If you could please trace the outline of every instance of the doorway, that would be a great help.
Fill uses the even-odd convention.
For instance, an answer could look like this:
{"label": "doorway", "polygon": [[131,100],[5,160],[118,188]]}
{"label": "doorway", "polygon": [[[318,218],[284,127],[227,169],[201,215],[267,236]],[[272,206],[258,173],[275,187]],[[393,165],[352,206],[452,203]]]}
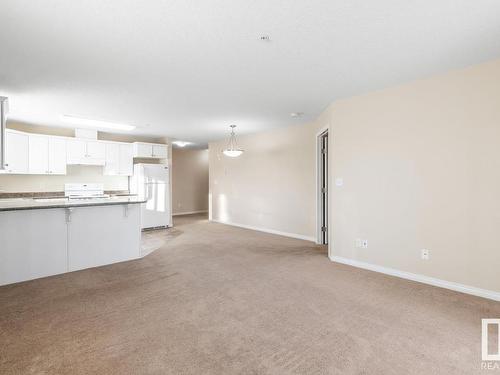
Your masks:
{"label": "doorway", "polygon": [[317,244],[328,245],[328,130],[323,130],[317,137],[317,214]]}

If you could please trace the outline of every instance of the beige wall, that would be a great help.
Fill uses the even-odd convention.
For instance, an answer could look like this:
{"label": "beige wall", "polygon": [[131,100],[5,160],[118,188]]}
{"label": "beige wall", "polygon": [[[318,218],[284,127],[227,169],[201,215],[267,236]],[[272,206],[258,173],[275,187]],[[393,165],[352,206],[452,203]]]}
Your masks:
{"label": "beige wall", "polygon": [[293,234],[305,237],[313,237],[315,232],[315,126],[292,126],[282,129],[240,137],[237,144],[246,151],[239,158],[230,158],[223,155],[222,150],[228,145],[226,140],[209,144],[210,164],[211,218],[215,220]]}
{"label": "beige wall", "polygon": [[[103,176],[103,167],[95,166],[89,166],[71,165],[67,167],[67,175],[52,175],[48,176],[44,175],[0,175],[0,193],[5,192],[57,192],[64,191],[64,184],[69,183],[86,182],[103,183],[105,190],[128,190],[128,178],[123,176]],[[27,132],[70,137],[74,136],[74,130],[65,128],[40,126],[28,124],[13,123],[9,122],[6,127]],[[98,137],[101,140],[105,140],[127,142],[142,141],[146,142],[169,143],[169,138],[158,138],[99,132]],[[147,159],[145,160],[136,160],[136,162],[152,162]]]}
{"label": "beige wall", "polygon": [[[212,151],[218,150],[221,144],[210,144],[210,184],[214,217],[248,225],[314,236],[315,211],[314,188],[314,136],[317,128],[330,125],[330,199],[332,255],[500,292],[500,246],[495,238],[500,225],[500,59],[492,62],[333,103],[314,124],[239,138],[247,151],[241,159],[229,160]],[[369,249],[355,248],[355,238],[368,239]],[[419,258],[422,247],[430,250],[430,260],[424,261]],[[337,177],[343,178],[345,184],[338,188],[331,183]]]}
{"label": "beige wall", "polygon": [[172,153],[172,200],[173,214],[177,214],[200,211],[208,211],[208,150],[186,149],[173,148]]}
{"label": "beige wall", "polygon": [[[500,60],[405,85],[334,103],[318,121],[332,123],[332,175],[344,178],[344,186],[332,190],[333,237],[334,241],[333,255],[339,256],[492,290],[500,291],[500,246],[495,239],[500,225]],[[355,237],[367,238],[369,242],[369,249],[357,249],[352,245]],[[430,250],[430,261],[422,261],[419,254],[422,247]]]}

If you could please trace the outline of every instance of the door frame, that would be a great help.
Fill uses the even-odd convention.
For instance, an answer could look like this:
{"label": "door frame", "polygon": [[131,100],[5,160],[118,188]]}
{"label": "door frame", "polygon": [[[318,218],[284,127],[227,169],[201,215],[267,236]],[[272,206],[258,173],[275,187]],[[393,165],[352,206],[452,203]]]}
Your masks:
{"label": "door frame", "polygon": [[[328,173],[330,168],[331,140],[331,133],[329,125],[325,125],[319,129],[315,136],[316,136],[315,158],[316,160],[316,181],[315,185],[316,207],[316,244],[322,244],[321,217],[322,213],[321,211],[322,207],[321,196],[319,189],[321,184],[321,136],[328,131]],[[327,232],[326,234],[327,238],[328,254],[330,257],[331,241],[331,224],[330,203],[330,199],[328,199],[327,206]],[[327,174],[327,188],[328,186],[327,196],[330,197],[330,179],[331,172]]]}

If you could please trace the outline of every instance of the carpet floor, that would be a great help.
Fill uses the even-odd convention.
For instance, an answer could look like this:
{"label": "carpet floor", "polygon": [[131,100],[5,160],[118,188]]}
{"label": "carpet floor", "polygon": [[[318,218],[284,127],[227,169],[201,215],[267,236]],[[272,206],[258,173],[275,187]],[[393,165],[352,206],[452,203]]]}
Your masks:
{"label": "carpet floor", "polygon": [[176,217],[175,228],[148,234],[148,242],[160,243],[160,248],[142,259],[6,286],[0,288],[0,374],[349,374],[466,374],[481,373],[481,318],[500,318],[500,303],[334,263],[328,260],[324,248],[308,242],[209,222],[202,215]]}

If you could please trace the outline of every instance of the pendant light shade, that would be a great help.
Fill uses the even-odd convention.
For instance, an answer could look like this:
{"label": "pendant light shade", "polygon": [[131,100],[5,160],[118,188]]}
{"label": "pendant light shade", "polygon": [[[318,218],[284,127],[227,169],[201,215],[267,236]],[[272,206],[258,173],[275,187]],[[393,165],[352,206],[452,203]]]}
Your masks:
{"label": "pendant light shade", "polygon": [[223,154],[229,157],[237,157],[241,155],[244,151],[245,150],[240,149],[237,147],[236,138],[235,134],[234,129],[237,125],[230,125],[231,129],[230,137],[229,139],[227,148],[223,150]]}

